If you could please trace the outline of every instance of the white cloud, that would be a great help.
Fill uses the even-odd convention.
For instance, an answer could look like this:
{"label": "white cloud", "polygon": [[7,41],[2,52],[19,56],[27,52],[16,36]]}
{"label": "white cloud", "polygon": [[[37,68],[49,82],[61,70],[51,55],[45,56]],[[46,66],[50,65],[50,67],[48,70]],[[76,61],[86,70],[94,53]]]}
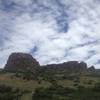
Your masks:
{"label": "white cloud", "polygon": [[[73,60],[85,61],[90,65],[95,64],[98,68],[98,64],[96,64],[97,60],[99,60],[100,54],[99,47],[100,49],[100,40],[99,42],[100,36],[100,15],[99,8],[100,10],[99,4],[100,2],[92,0],[62,0],[63,1],[57,0],[53,0],[52,2],[49,0],[37,0],[37,2],[34,1],[36,0],[9,0],[9,4],[8,5],[7,0],[4,0],[6,3],[6,8],[11,2],[15,3],[14,7],[8,8],[5,9],[10,9],[10,11],[3,10],[2,7],[4,8],[3,4],[0,10],[0,37],[1,35],[0,42],[1,42],[0,47],[0,60],[1,60],[0,64],[2,67],[5,63],[10,53],[15,52],[25,52],[32,53],[32,54],[41,64],[54,63],[59,63],[64,61]],[[59,29],[64,29],[67,28],[67,24],[68,23],[68,30],[67,32],[63,31],[59,31]],[[67,22],[65,26],[66,27],[62,28],[63,26],[62,21]],[[33,51],[35,47],[37,48],[35,52],[31,52]],[[94,54],[92,53],[93,54],[88,53],[91,51],[95,52]],[[1,2],[2,0],[0,0],[0,5],[2,4]]]}

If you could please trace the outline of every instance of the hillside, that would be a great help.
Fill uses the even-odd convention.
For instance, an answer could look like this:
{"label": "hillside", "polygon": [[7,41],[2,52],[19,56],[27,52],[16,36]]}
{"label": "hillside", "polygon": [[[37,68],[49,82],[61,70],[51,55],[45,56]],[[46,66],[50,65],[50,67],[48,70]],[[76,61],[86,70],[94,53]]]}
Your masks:
{"label": "hillside", "polygon": [[[100,98],[100,93],[99,95],[100,89],[100,71],[96,69],[92,66],[89,69],[85,62],[81,62],[75,61],[66,62],[59,64],[53,64],[44,66],[40,66],[40,65],[33,57],[28,54],[18,53],[14,53],[12,54],[11,54],[5,66],[5,68],[0,70],[0,100],[15,100],[13,99],[22,100],[74,100],[88,100],[88,98],[91,98],[91,100],[99,100]],[[34,73],[34,71],[38,72],[39,73]],[[17,70],[11,70],[15,68]],[[8,98],[6,98],[6,95],[8,95]],[[31,62],[30,58],[30,56],[32,60],[33,59]],[[17,68],[17,64],[19,65]],[[1,88],[4,88],[4,91],[3,89]],[[90,93],[89,94],[89,95],[86,94]],[[27,65],[28,63],[28,67]]]}

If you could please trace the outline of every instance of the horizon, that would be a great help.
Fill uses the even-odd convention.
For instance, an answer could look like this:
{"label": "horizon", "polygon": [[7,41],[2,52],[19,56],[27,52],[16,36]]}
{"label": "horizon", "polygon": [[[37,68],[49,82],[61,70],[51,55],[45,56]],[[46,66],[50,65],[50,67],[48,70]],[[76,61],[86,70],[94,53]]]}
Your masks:
{"label": "horizon", "polygon": [[28,53],[32,55],[37,61],[39,61],[40,65],[55,64],[53,63],[57,64],[62,63],[68,61],[77,61],[81,62],[82,61],[86,62],[89,66],[95,66],[96,69],[100,69],[100,49],[99,51],[100,45],[100,10],[99,12],[100,6],[100,1],[98,0],[67,0],[51,0],[41,0],[0,0],[0,68],[4,68],[4,64],[5,65],[10,54],[14,52],[19,52]]}
{"label": "horizon", "polygon": [[[8,60],[7,60],[8,62],[9,58],[10,57],[14,54],[23,54],[27,55],[25,54],[32,56],[34,60],[35,59],[39,64],[40,64],[40,67],[51,65],[57,65],[66,63],[71,62],[73,62],[74,61],[73,60],[68,61],[57,63],[52,63],[41,65],[39,61],[37,61],[38,60],[34,58],[31,54],[27,53],[19,52],[13,52],[13,53],[9,55]],[[75,63],[76,61],[78,64],[83,63],[81,62],[88,64],[86,62],[82,61],[80,61],[74,60]],[[96,68],[94,65],[88,66],[87,64],[87,69],[88,68],[94,67],[96,69],[100,69],[100,68]],[[0,69],[4,69],[6,64],[8,63],[6,61],[6,63],[3,68],[0,68]]]}

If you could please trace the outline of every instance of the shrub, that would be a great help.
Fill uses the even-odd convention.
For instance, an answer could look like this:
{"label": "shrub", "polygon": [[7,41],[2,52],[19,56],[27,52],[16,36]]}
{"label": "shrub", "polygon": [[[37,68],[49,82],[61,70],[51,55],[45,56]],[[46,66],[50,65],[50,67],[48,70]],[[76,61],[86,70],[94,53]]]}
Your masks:
{"label": "shrub", "polygon": [[3,84],[1,85],[0,86],[0,100],[15,100],[16,98],[20,98],[21,95],[19,95],[20,92],[20,94],[22,93],[18,90],[20,89],[15,88],[17,89],[15,89],[9,86],[7,86]]}

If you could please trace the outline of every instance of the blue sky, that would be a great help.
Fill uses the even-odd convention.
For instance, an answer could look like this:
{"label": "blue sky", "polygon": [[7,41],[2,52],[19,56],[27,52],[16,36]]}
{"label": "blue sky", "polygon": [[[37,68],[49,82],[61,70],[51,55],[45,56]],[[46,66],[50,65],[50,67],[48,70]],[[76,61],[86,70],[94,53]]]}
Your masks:
{"label": "blue sky", "polygon": [[0,66],[3,67],[7,60],[9,56],[12,52],[20,52],[31,53],[42,65],[44,64],[59,63],[72,60],[83,61],[87,62],[88,66],[95,65],[96,68],[100,68],[100,49],[99,51],[100,45],[100,10],[99,12],[100,6],[100,1],[98,0],[0,0]]}

